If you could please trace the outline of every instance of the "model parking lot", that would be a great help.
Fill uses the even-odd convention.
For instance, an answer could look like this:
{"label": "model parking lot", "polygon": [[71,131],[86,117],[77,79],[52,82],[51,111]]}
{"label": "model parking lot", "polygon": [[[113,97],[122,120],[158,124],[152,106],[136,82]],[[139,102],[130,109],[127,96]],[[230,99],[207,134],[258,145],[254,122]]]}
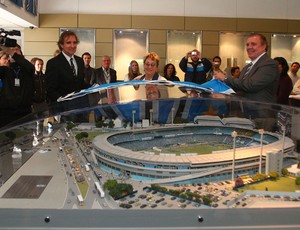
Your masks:
{"label": "model parking lot", "polygon": [[[124,208],[159,208],[163,209],[172,208],[210,208],[210,206],[183,198],[170,195],[155,191],[150,188],[146,188],[141,192],[135,195],[128,196],[119,200],[119,207]],[[200,186],[200,184],[186,185],[177,185],[172,186],[168,186],[168,188],[175,189],[179,189],[183,191],[188,191],[199,194],[209,196],[213,201],[211,207],[220,207],[218,206],[229,207],[223,202],[226,200],[235,198],[238,194],[236,194],[229,190],[230,185],[225,191],[222,187],[216,189],[215,184],[204,184]]]}

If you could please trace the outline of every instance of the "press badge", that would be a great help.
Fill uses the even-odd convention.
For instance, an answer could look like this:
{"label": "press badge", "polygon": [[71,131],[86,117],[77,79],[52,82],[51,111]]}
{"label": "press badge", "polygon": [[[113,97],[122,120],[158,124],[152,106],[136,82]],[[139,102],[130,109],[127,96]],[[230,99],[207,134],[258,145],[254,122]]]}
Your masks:
{"label": "press badge", "polygon": [[19,88],[20,84],[20,79],[19,78],[15,78],[15,86],[18,86]]}

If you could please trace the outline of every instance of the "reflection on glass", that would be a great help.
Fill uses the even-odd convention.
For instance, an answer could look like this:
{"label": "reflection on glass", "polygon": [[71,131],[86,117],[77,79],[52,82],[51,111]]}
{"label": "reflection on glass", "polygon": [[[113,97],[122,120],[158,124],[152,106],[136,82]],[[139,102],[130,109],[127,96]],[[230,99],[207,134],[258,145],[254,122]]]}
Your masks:
{"label": "reflection on glass", "polygon": [[[269,195],[273,199],[267,201],[276,204],[280,199],[280,206],[284,205],[281,196],[289,196],[289,202],[298,202],[297,186],[284,186],[289,191],[271,191],[271,187],[253,192],[251,185],[245,185],[259,172],[272,174],[275,170],[278,174],[298,163],[295,143],[300,139],[299,126],[299,108],[273,104],[264,104],[257,102],[243,100],[232,95],[217,94],[186,83],[150,82],[141,81],[128,84],[108,85],[95,92],[66,100],[50,107],[49,116],[59,115],[60,119],[50,119],[41,126],[35,122],[47,120],[40,114],[33,114],[1,130],[0,135],[1,158],[0,163],[0,180],[4,182],[0,189],[0,204],[1,208],[30,209],[36,209],[40,212],[52,210],[82,211],[88,209],[99,210],[131,208],[136,210],[147,209],[181,210],[187,207],[197,221],[198,212],[204,213],[205,218],[212,218],[205,211],[220,207],[223,215],[227,213],[224,209],[233,208],[242,208],[254,205]],[[115,200],[103,186],[110,179],[122,184],[129,184],[138,192]],[[21,191],[10,193],[10,198],[1,197],[21,182],[27,185]],[[171,195],[155,191],[150,184],[155,184],[164,187],[166,191],[179,190]],[[90,218],[104,218],[99,213],[89,212]],[[260,194],[260,199],[250,198],[250,194]],[[244,186],[239,190],[233,190],[235,185]],[[78,202],[77,195],[82,195],[83,201]],[[48,126],[51,122],[51,133],[48,132]],[[101,189],[95,185],[98,181]],[[279,179],[273,183],[281,183]],[[274,194],[280,194],[278,199]],[[213,214],[218,214],[216,209]]]}

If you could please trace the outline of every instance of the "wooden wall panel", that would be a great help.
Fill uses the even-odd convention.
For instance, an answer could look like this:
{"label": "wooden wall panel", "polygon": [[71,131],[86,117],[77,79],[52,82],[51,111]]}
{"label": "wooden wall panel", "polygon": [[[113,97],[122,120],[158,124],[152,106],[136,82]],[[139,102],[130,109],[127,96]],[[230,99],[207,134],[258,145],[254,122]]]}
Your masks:
{"label": "wooden wall panel", "polygon": [[76,28],[78,26],[77,19],[77,14],[41,14],[39,17],[39,27],[65,28],[65,27],[69,28],[72,27]]}
{"label": "wooden wall panel", "polygon": [[131,28],[131,16],[127,15],[102,15],[86,14],[82,14],[78,16],[78,27],[85,28]]}
{"label": "wooden wall panel", "polygon": [[287,33],[288,31],[288,21],[286,20],[265,19],[264,19],[237,19],[237,31],[256,32],[280,32]]}
{"label": "wooden wall panel", "polygon": [[199,30],[218,31],[235,31],[236,29],[236,19],[230,18],[212,18],[200,17],[202,18],[196,17],[186,17],[185,20],[185,29],[188,30]]}

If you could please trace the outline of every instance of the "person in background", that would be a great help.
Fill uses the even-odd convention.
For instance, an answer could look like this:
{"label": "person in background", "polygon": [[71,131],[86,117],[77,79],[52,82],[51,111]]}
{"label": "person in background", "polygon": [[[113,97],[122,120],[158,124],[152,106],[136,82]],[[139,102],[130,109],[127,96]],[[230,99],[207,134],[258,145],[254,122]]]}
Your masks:
{"label": "person in background", "polygon": [[231,69],[231,76],[234,78],[239,78],[240,74],[240,68],[237,66],[233,67]]}
{"label": "person in background", "polygon": [[91,85],[96,84],[100,85],[102,84],[106,84],[113,83],[117,81],[117,73],[114,69],[110,68],[111,62],[111,60],[109,56],[105,55],[102,59],[102,66],[99,68],[95,69],[95,70],[92,75],[91,80]]}
{"label": "person in background", "polygon": [[143,75],[137,76],[139,77],[134,78],[134,80],[166,80],[165,78],[160,75],[159,76],[158,69],[160,58],[155,52],[150,52],[145,55],[143,59],[144,67],[145,74]]}
{"label": "person in background", "polygon": [[9,54],[2,50],[0,52],[0,66],[9,66]]}
{"label": "person in background", "polygon": [[291,66],[290,70],[289,75],[292,81],[293,85],[294,86],[296,82],[300,79],[298,75],[297,74],[298,71],[300,66],[299,62],[293,62],[291,65]]}
{"label": "person in background", "polygon": [[47,62],[45,76],[46,80],[46,84],[47,98],[51,103],[56,102],[59,97],[64,96],[75,91],[78,91],[88,87],[84,81],[84,63],[81,57],[75,55],[79,41],[77,36],[74,31],[65,30],[60,36],[58,42],[58,46],[61,52],[56,56],[51,59]]}
{"label": "person in background", "polygon": [[124,80],[125,81],[130,81],[134,79],[136,77],[142,74],[141,73],[140,71],[138,62],[136,60],[132,60],[129,65],[128,69],[128,73],[125,75]]}
{"label": "person in background", "polygon": [[4,126],[31,113],[31,106],[33,101],[34,85],[33,77],[34,71],[34,67],[23,55],[19,45],[15,47],[8,47],[0,46],[3,51],[10,56],[10,60],[8,65],[0,66],[0,78],[2,81],[2,86],[0,98],[0,127]]}
{"label": "person in background", "polygon": [[56,49],[53,54],[53,57],[56,57],[61,51],[58,49]]}
{"label": "person in background", "polygon": [[46,93],[45,76],[43,72],[44,61],[40,58],[36,57],[31,60],[31,63],[35,66],[34,81],[34,101],[32,106],[33,112],[43,111],[47,109]]}
{"label": "person in background", "polygon": [[[8,53],[5,52],[1,50],[0,53],[0,66],[8,66],[9,68],[9,57]],[[0,94],[1,96],[1,92],[3,87],[3,82],[0,76]]]}
{"label": "person in background", "polygon": [[[201,52],[196,49],[193,50],[188,52],[181,60],[179,64],[180,69],[185,73],[184,81],[197,83],[198,84],[202,84],[206,82],[206,76],[207,72],[211,69],[212,65],[210,61],[208,59],[204,58],[201,57]],[[191,58],[191,62],[188,62],[189,58]]]}
{"label": "person in background", "polygon": [[168,64],[164,66],[164,71],[163,69],[164,75],[164,76],[167,80],[172,81],[180,81],[180,79],[176,76],[177,72],[175,67],[172,63],[168,63]]}
{"label": "person in background", "polygon": [[84,62],[84,71],[85,79],[84,77],[85,84],[90,85],[88,86],[92,86],[90,84],[92,75],[95,69],[90,66],[91,58],[91,54],[87,52],[86,52],[82,54],[82,58]]}
{"label": "person in background", "polygon": [[291,79],[288,74],[289,67],[287,62],[285,58],[281,57],[275,57],[274,59],[278,64],[278,69],[280,76],[277,94],[277,103],[282,104],[289,105],[289,96],[292,91],[293,87],[293,84]]}
{"label": "person in background", "polygon": [[212,67],[207,74],[207,79],[205,80],[209,81],[213,79],[214,73],[215,72],[221,72],[225,74],[225,72],[220,69],[220,66],[222,62],[221,58],[218,56],[216,56],[213,58]]}
{"label": "person in background", "polygon": [[297,81],[293,87],[293,89],[291,93],[291,95],[299,95],[300,93],[300,79],[298,80]]}

